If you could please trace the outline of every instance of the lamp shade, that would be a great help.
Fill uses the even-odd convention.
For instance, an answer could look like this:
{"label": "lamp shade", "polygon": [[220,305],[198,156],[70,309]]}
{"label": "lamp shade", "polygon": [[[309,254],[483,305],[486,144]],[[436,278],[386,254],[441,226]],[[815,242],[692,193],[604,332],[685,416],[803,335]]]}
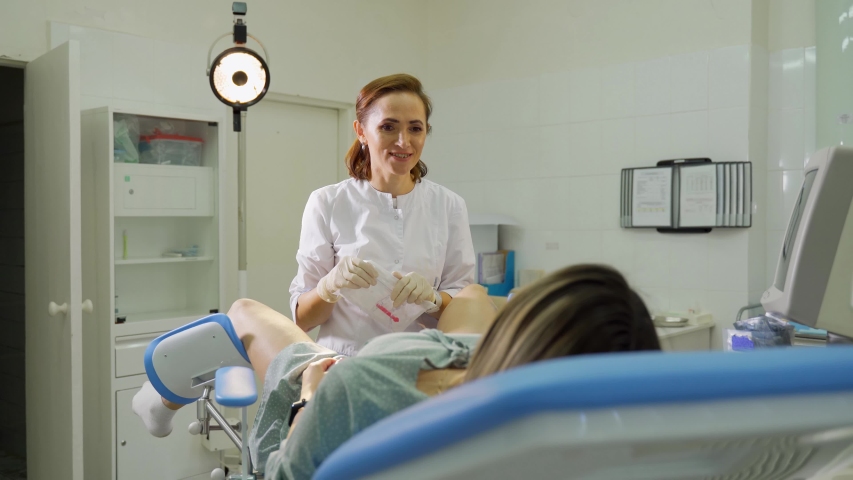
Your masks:
{"label": "lamp shade", "polygon": [[211,88],[218,99],[227,105],[234,107],[247,107],[253,105],[262,99],[268,90],[270,79],[269,70],[265,60],[252,50],[244,47],[233,47],[222,52],[214,59],[210,72],[209,79]]}

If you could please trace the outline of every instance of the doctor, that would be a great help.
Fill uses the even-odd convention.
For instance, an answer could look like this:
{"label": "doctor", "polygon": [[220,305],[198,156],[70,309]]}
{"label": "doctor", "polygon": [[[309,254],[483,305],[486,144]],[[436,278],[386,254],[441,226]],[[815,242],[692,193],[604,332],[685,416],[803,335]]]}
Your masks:
{"label": "doctor", "polygon": [[317,343],[345,355],[354,356],[369,339],[391,332],[374,321],[357,306],[340,295],[343,288],[368,288],[376,284],[377,273],[368,260],[391,272],[399,279],[392,292],[395,307],[405,302],[419,304],[428,301],[438,305],[409,326],[409,331],[420,330],[420,325],[434,327],[441,313],[461,289],[474,282],[475,261],[466,205],[462,198],[444,187],[425,179],[427,167],[420,158],[430,126],[431,102],[418,79],[404,73],[376,79],[364,87],[357,98],[354,128],[357,138],[344,158],[351,179],[313,191],[304,210],[299,248],[297,253],[298,271],[290,287],[292,311],[297,325],[306,331],[322,324]]}

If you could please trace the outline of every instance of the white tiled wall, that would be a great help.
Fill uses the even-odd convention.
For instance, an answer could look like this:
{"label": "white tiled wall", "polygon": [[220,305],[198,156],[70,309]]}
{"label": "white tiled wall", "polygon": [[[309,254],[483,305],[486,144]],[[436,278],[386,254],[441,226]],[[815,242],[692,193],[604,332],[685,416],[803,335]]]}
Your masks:
{"label": "white tiled wall", "polygon": [[423,154],[432,178],[464,196],[471,212],[512,214],[520,223],[520,227],[501,227],[501,247],[517,250],[517,268],[553,269],[580,262],[608,262],[626,274],[655,310],[703,308],[712,312],[720,324],[730,324],[737,310],[748,302],[748,230],[717,230],[707,235],[664,235],[652,230],[619,228],[618,217],[620,169],[652,165],[660,159],[706,156],[716,161],[745,161],[749,159],[750,71],[751,46],[743,45],[620,64],[548,73],[536,76],[429,91],[434,101],[433,133]]}
{"label": "white tiled wall", "polygon": [[815,106],[816,98],[815,75],[815,47],[787,49],[773,52],[769,55],[769,94],[768,99],[767,220],[766,277],[768,285],[772,282],[783,237],[790,213],[798,194],[803,178],[804,163],[815,150]]}
{"label": "white tiled wall", "polygon": [[205,71],[205,59],[209,50],[203,46],[195,46],[91,28],[51,22],[50,29],[50,44],[52,48],[71,39],[79,41],[81,46],[81,108],[86,109],[105,105],[122,106],[153,106],[166,107],[171,111],[199,112],[221,114],[225,109],[211,93]]}
{"label": "white tiled wall", "polygon": [[[659,159],[707,155],[716,161],[754,161],[757,170],[762,163],[749,143],[761,140],[750,123],[758,107],[768,116],[766,139],[766,193],[756,203],[766,199],[766,278],[771,280],[781,237],[802,176],[803,161],[814,150],[815,74],[815,48],[794,48],[757,56],[755,46],[741,45],[629,62],[567,70],[430,91],[434,101],[433,132],[423,155],[431,170],[428,177],[450,187],[465,197],[471,212],[509,213],[521,222],[520,228],[502,227],[502,247],[518,250],[518,268],[554,269],[577,262],[604,262],[619,268],[640,289],[652,308],[683,310],[696,307],[712,311],[720,325],[728,324],[736,311],[750,300],[752,276],[748,256],[755,251],[751,230],[717,230],[708,235],[672,236],[642,229],[620,230],[617,220],[620,168],[652,165]],[[50,24],[52,46],[73,37],[82,43],[83,105],[87,108],[107,103],[166,105],[191,111],[222,111],[210,94],[201,67],[207,48],[55,23]],[[769,96],[750,91],[750,77],[768,74]],[[154,58],[160,72],[175,72],[172,76],[153,73]],[[770,65],[767,69],[756,68],[756,62]]]}

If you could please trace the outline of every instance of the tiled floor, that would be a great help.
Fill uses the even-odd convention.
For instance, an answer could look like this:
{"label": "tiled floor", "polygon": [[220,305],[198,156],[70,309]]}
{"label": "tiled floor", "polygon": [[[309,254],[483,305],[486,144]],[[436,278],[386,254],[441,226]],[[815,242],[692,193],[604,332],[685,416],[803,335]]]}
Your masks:
{"label": "tiled floor", "polygon": [[26,471],[26,460],[22,458],[5,453],[7,452],[0,451],[0,480],[24,480],[27,478]]}

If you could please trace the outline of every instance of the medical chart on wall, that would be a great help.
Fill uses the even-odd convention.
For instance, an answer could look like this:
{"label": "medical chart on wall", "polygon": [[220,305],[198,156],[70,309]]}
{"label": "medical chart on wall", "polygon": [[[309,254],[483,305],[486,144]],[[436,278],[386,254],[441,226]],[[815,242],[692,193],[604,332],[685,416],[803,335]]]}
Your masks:
{"label": "medical chart on wall", "polygon": [[647,169],[637,169],[633,171],[632,194],[632,227],[672,227],[672,168],[649,168]]}
{"label": "medical chart on wall", "polygon": [[624,228],[653,227],[662,232],[677,230],[694,233],[706,233],[715,227],[752,227],[752,164],[748,162],[734,162],[712,163],[706,158],[659,161],[659,167],[622,169],[620,197],[620,226]]}
{"label": "medical chart on wall", "polygon": [[700,227],[716,225],[717,203],[717,176],[716,165],[710,165],[704,166],[684,167],[680,169],[679,221],[679,227]]}

